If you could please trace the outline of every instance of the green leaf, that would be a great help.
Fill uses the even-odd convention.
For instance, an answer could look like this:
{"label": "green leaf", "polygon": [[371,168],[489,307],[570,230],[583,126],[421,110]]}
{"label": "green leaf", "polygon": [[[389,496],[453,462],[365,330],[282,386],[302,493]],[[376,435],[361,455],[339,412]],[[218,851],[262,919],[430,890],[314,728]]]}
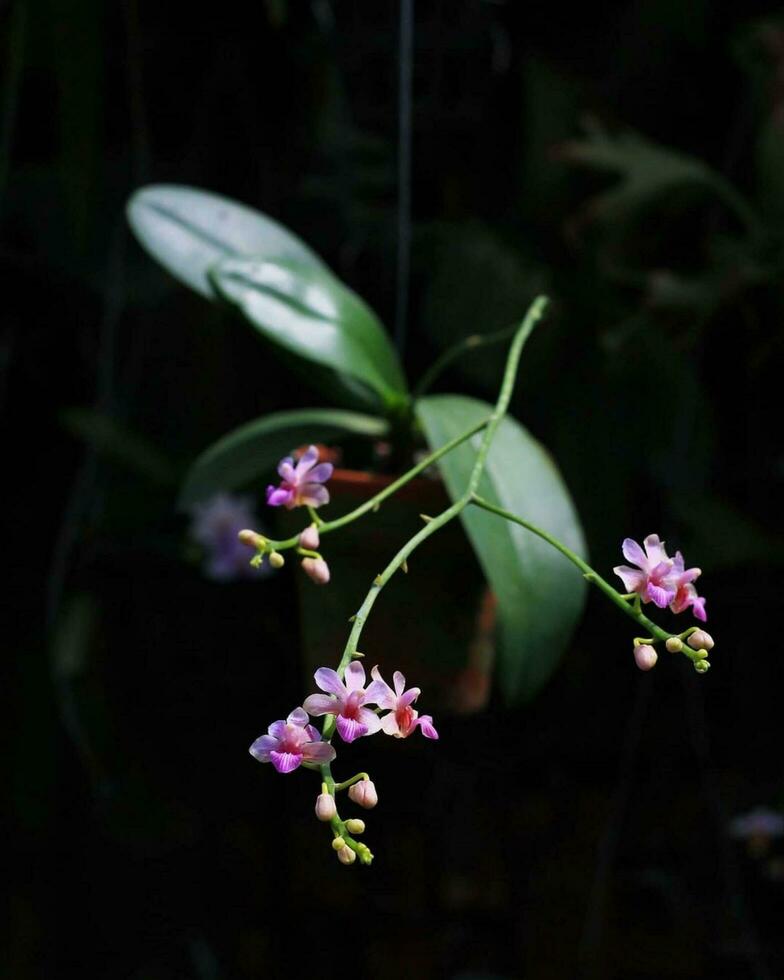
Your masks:
{"label": "green leaf", "polygon": [[[525,701],[533,697],[552,673],[568,642],[583,607],[586,584],[579,571],[559,553],[529,531],[470,505],[460,516],[498,604],[500,627],[500,684],[508,701]],[[478,493],[488,500],[527,519],[560,539],[575,552],[584,556],[585,546],[580,523],[567,489],[549,453],[517,422],[508,416],[501,422],[489,451]],[[430,447],[434,450],[492,413],[492,406],[478,400],[448,394],[419,399],[415,407]],[[455,499],[465,491],[481,437],[480,433],[438,462],[450,496]]]}
{"label": "green leaf", "polygon": [[278,461],[300,445],[328,441],[345,436],[384,437],[388,432],[388,423],[380,418],[337,409],[305,409],[277,413],[259,418],[240,427],[222,438],[199,457],[188,472],[179,499],[180,509],[187,509],[218,492],[235,489],[273,474]]}
{"label": "green leaf", "polygon": [[395,350],[376,315],[357,295],[327,271],[296,260],[266,260],[262,258],[223,261],[211,271],[211,279],[222,297],[237,308],[266,339],[300,357],[349,376],[370,388],[380,399],[386,409],[391,410],[405,402],[407,388]]}
{"label": "green leaf", "polygon": [[130,225],[141,245],[176,278],[209,299],[216,299],[215,292],[208,278],[208,270],[223,260],[248,256],[274,257],[280,259],[293,259],[307,266],[326,271],[326,265],[306,244],[276,221],[251,208],[216,194],[178,185],[150,185],[135,192],[127,204],[127,215]]}

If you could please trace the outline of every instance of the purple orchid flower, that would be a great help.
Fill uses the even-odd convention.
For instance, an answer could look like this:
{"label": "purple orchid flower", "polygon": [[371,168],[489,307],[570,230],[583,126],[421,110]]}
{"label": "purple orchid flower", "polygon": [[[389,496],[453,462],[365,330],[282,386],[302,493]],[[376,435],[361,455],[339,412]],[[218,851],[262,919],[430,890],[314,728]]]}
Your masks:
{"label": "purple orchid flower", "polygon": [[238,533],[244,529],[258,524],[250,499],[221,492],[208,500],[193,507],[190,535],[204,550],[204,574],[215,581],[228,581],[243,577],[258,577],[269,572],[269,567],[258,569],[249,565],[255,550],[238,539]]}
{"label": "purple orchid flower", "polygon": [[268,733],[256,739],[250,747],[250,754],[260,762],[270,762],[279,773],[288,773],[297,768],[303,761],[321,764],[331,762],[336,756],[335,749],[327,742],[321,740],[321,736],[317,729],[308,723],[308,716],[303,708],[296,708],[286,719],[273,722],[268,729]]}
{"label": "purple orchid flower", "polygon": [[364,705],[373,702],[365,688],[366,674],[360,662],[352,661],[345,670],[345,684],[334,669],[320,667],[315,673],[314,678],[318,687],[325,693],[310,695],[303,704],[305,711],[314,716],[329,714],[337,716],[337,729],[342,739],[349,743],[362,736],[373,734],[379,730],[381,723],[379,717]]}
{"label": "purple orchid flower", "polygon": [[701,574],[701,569],[697,568],[686,569],[682,554],[678,551],[675,555],[671,574],[667,579],[675,589],[675,595],[670,604],[671,611],[677,614],[691,607],[694,617],[703,622],[707,622],[707,615],[705,609],[705,598],[698,595],[697,590],[693,583]]}
{"label": "purple orchid flower", "polygon": [[411,707],[421,692],[417,686],[405,691],[405,676],[399,671],[395,671],[393,675],[394,691],[382,678],[378,666],[373,666],[371,673],[374,679],[367,689],[367,697],[377,703],[379,707],[389,709],[389,713],[381,717],[381,728],[386,734],[405,739],[419,727],[425,737],[438,740],[438,734],[433,725],[433,718],[428,715],[419,716],[418,712]]}
{"label": "purple orchid flower", "polygon": [[317,447],[311,445],[294,466],[293,457],[285,457],[279,464],[277,469],[282,481],[279,487],[267,486],[266,501],[269,506],[284,506],[289,510],[299,506],[306,505],[316,508],[329,502],[329,492],[323,484],[332,476],[334,466],[330,463],[318,464],[319,454]]}
{"label": "purple orchid flower", "polygon": [[624,557],[638,568],[632,568],[626,565],[616,566],[613,570],[622,580],[628,593],[637,592],[645,603],[652,602],[661,609],[665,608],[675,599],[676,589],[669,580],[674,564],[665,551],[664,544],[657,535],[651,534],[644,539],[644,551],[637,542],[629,538],[624,539],[622,549]]}

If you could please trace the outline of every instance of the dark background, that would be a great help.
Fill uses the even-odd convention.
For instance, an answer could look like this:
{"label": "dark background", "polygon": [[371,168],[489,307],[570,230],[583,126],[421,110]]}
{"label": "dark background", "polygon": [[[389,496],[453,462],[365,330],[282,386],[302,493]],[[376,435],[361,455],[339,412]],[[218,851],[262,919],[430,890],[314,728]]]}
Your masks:
{"label": "dark background", "polygon": [[[215,980],[269,976],[735,978],[784,976],[781,846],[756,859],[727,834],[729,819],[757,804],[782,805],[779,605],[782,583],[780,394],[784,249],[784,22],[776,5],[657,1],[597,5],[417,2],[415,27],[411,284],[405,363],[412,379],[460,336],[506,327],[542,287],[555,298],[555,317],[528,348],[512,409],[555,454],[581,513],[594,562],[605,574],[619,559],[620,539],[657,531],[700,567],[716,649],[705,678],[674,657],[643,676],[633,666],[629,628],[596,593],[561,667],[534,704],[509,709],[495,692],[480,714],[437,717],[441,741],[357,746],[357,765],[371,767],[382,802],[367,818],[374,866],[341,868],[311,812],[316,790],[308,773],[283,778],[249,758],[246,745],[305,694],[294,574],[223,586],[206,580],[188,554],[187,521],[175,513],[176,481],[189,460],[230,427],[274,409],[330,403],[268,356],[253,333],[170,280],[131,239],[122,210],[130,192],[147,181],[192,184],[250,203],[294,229],[392,325],[396,306],[398,4],[337,2],[232,4],[14,2],[0,6],[3,37],[0,167],[5,563],[3,716],[8,720],[4,967],[12,979],[75,977]],[[719,195],[701,188],[655,186],[665,167],[625,160],[633,199],[607,202],[618,178],[575,163],[587,116],[614,133],[629,127],[663,149],[692,156],[725,177],[754,212],[751,232]],[[455,364],[438,387],[493,399],[505,351],[494,347]],[[110,439],[95,429],[95,417],[110,421]]]}

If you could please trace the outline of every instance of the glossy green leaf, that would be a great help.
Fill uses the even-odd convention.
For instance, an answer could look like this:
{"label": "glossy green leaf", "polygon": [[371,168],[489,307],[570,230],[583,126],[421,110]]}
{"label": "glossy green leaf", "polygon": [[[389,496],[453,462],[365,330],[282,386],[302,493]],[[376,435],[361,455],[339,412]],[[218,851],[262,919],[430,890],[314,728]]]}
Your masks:
{"label": "glossy green leaf", "polygon": [[[553,671],[568,642],[583,607],[586,584],[579,571],[559,553],[529,531],[470,505],[460,515],[482,568],[497,598],[500,630],[499,681],[508,701],[528,700],[535,695]],[[497,430],[478,491],[481,496],[549,531],[581,556],[586,551],[579,519],[561,475],[547,451],[515,420],[506,416]],[[493,408],[484,402],[460,396],[444,395],[421,398],[415,407],[431,450],[439,447],[489,415]],[[465,491],[481,437],[481,433],[443,458],[438,465],[453,500]]]}
{"label": "glossy green leaf", "polygon": [[373,312],[357,295],[328,272],[296,260],[266,260],[262,258],[228,260],[217,265],[210,275],[214,285],[224,299],[235,306],[266,339],[298,356],[351,377],[370,388],[388,411],[406,400],[406,384],[395,350],[381,324]]}
{"label": "glossy green leaf", "polygon": [[382,437],[388,433],[388,423],[381,418],[337,409],[305,409],[271,414],[247,423],[222,438],[199,457],[188,472],[179,499],[180,509],[186,509],[218,492],[236,489],[253,481],[271,477],[279,460],[299,446],[311,443],[325,442],[347,436]]}
{"label": "glossy green leaf", "polygon": [[325,264],[305,243],[277,222],[258,211],[227,198],[190,187],[174,185],[151,185],[136,191],[127,204],[127,216],[131,227],[142,246],[175,277],[207,298],[216,299],[215,292],[208,278],[208,270],[225,259],[255,256],[293,259],[306,266],[326,270]]}

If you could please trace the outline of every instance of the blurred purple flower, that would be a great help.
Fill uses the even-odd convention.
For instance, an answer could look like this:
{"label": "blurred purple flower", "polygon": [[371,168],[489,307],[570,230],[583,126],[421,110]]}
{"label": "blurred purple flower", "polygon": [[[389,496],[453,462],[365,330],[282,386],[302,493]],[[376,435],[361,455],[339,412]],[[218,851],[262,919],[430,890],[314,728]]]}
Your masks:
{"label": "blurred purple flower", "polygon": [[781,812],[764,807],[757,807],[746,813],[738,815],[731,820],[729,825],[730,833],[734,838],[747,840],[757,837],[772,838],[784,835],[784,817]]}
{"label": "blurred purple flower", "polygon": [[304,505],[318,507],[329,502],[329,492],[323,484],[332,476],[333,466],[330,462],[318,464],[319,450],[312,444],[299,459],[295,467],[293,457],[286,457],[278,464],[278,472],[282,480],[280,487],[267,486],[266,501],[269,506],[284,506],[288,509]]}
{"label": "blurred purple flower", "polygon": [[317,686],[326,693],[310,695],[304,702],[303,707],[310,715],[319,716],[330,714],[337,716],[337,729],[344,742],[351,742],[362,736],[373,734],[379,730],[381,724],[378,716],[364,705],[371,702],[364,688],[366,677],[364,669],[360,663],[353,661],[347,667],[345,673],[345,683],[340,678],[336,671],[330,668],[319,668],[314,675]]}
{"label": "blurred purple flower", "polygon": [[254,549],[238,539],[239,532],[245,528],[259,526],[250,498],[236,496],[226,493],[220,493],[192,508],[192,523],[189,530],[190,536],[202,547],[204,554],[203,571],[206,576],[217,581],[226,581],[246,577],[258,577],[270,571],[268,564],[258,570],[249,564],[255,553]]}
{"label": "blurred purple flower", "polygon": [[321,764],[330,762],[337,756],[334,748],[327,742],[321,741],[321,736],[317,729],[308,723],[309,719],[303,708],[296,708],[286,719],[273,722],[268,729],[268,733],[256,739],[250,747],[249,751],[259,762],[270,762],[279,773],[288,773],[297,768],[303,761]]}
{"label": "blurred purple flower", "polygon": [[426,738],[439,739],[438,734],[433,725],[433,718],[428,715],[419,716],[417,711],[411,707],[421,692],[417,686],[405,691],[405,676],[397,670],[393,675],[394,691],[382,678],[378,666],[374,666],[371,671],[373,679],[367,690],[367,700],[375,701],[380,708],[389,709],[389,713],[381,717],[381,728],[387,734],[400,738],[408,737],[418,726]]}

